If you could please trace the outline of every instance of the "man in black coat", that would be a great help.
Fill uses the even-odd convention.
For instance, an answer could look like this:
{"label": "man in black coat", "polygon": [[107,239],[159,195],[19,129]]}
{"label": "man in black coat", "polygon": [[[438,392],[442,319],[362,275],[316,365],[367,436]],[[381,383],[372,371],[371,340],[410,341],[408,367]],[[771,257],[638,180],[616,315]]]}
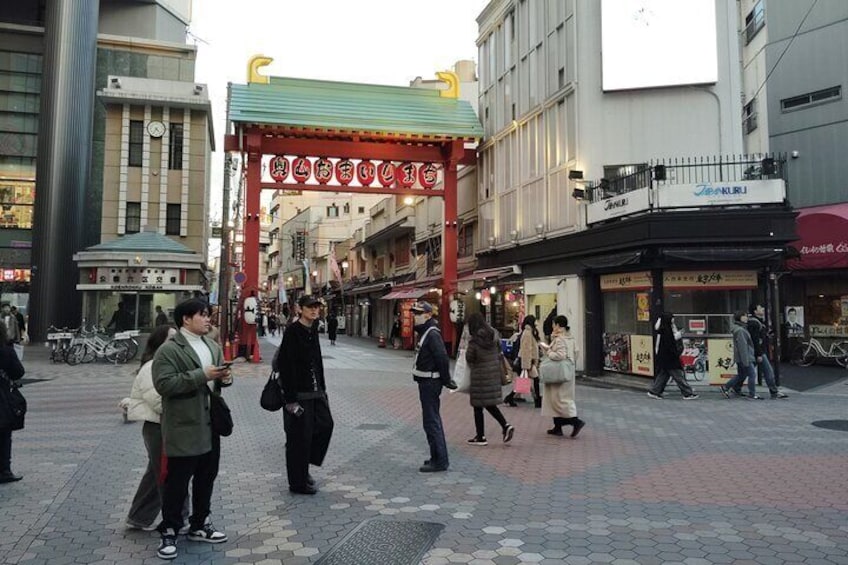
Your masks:
{"label": "man in black coat", "polygon": [[446,349],[436,321],[433,317],[433,306],[426,302],[419,302],[411,308],[415,318],[415,330],[419,337],[418,348],[414,362],[413,375],[419,389],[419,396],[422,408],[423,426],[430,448],[430,457],[419,470],[425,473],[447,471],[449,462],[442,421],[440,415],[440,396],[443,386],[453,390],[458,387],[452,379],[449,370],[449,361]]}
{"label": "man in black coat", "polygon": [[[754,345],[756,364],[761,378],[765,381],[770,392],[771,399],[787,399],[788,395],[779,390],[775,382],[774,371],[768,356],[768,329],[765,318],[765,309],[763,305],[755,302],[751,306],[747,324],[748,330],[752,338]],[[737,393],[741,393],[741,382],[740,389]]]}
{"label": "man in black coat", "polygon": [[321,466],[327,452],[334,425],[328,402],[321,351],[316,321],[320,314],[321,300],[314,296],[304,295],[298,302],[301,312],[299,318],[287,328],[274,361],[274,368],[278,373],[285,402],[284,413],[284,426],[287,438],[286,447],[286,462],[289,490],[294,493],[311,495],[317,493],[316,485],[309,473],[309,464]]}

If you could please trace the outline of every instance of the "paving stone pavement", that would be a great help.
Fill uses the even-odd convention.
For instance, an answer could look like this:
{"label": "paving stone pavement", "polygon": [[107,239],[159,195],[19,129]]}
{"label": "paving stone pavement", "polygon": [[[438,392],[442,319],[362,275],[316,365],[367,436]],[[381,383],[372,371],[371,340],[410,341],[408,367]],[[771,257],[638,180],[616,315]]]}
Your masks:
{"label": "paving stone pavement", "polygon": [[[779,401],[727,400],[715,391],[685,403],[671,391],[661,402],[636,392],[577,386],[577,405],[588,424],[577,440],[546,435],[550,422],[529,405],[502,409],[517,431],[511,444],[503,444],[496,423],[487,416],[488,447],[465,445],[474,434],[472,411],[464,394],[443,394],[442,409],[452,462],[448,473],[422,475],[416,470],[428,453],[421,426],[417,392],[408,371],[412,353],[376,348],[373,342],[341,336],[335,348],[322,340],[336,430],[325,466],[313,472],[322,491],[311,498],[288,493],[285,477],[281,415],[261,411],[257,399],[269,371],[267,364],[237,364],[235,385],[225,392],[235,417],[235,434],[223,439],[221,467],[213,498],[212,519],[231,539],[220,546],[180,541],[178,563],[243,563],[296,565],[315,562],[363,520],[374,517],[441,522],[447,526],[422,562],[426,565],[465,563],[474,565],[559,564],[759,563],[848,564],[848,433],[815,428],[811,421],[847,418],[848,387],[841,383]],[[13,467],[25,480],[0,486],[0,562],[34,565],[159,563],[155,534],[124,529],[124,520],[146,461],[139,424],[124,424],[117,402],[129,393],[134,367],[55,365],[28,355],[27,378],[42,379],[23,388],[30,405],[26,429],[13,434]],[[263,356],[270,361],[274,340],[263,341]]]}

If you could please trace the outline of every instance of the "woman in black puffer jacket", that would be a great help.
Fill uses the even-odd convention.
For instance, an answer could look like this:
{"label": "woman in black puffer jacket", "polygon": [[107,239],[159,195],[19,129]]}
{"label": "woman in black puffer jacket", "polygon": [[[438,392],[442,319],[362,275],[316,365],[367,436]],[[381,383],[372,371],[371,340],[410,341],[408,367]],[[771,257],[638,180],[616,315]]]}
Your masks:
{"label": "woman in black puffer jacket", "polygon": [[474,410],[476,435],[466,443],[483,447],[488,444],[484,432],[483,409],[487,411],[495,418],[502,428],[504,442],[510,442],[514,433],[514,427],[507,422],[497,406],[501,401],[501,382],[505,369],[503,357],[493,329],[487,325],[481,314],[475,313],[468,318],[468,327],[471,337],[466,354],[466,359],[470,373],[470,403]]}

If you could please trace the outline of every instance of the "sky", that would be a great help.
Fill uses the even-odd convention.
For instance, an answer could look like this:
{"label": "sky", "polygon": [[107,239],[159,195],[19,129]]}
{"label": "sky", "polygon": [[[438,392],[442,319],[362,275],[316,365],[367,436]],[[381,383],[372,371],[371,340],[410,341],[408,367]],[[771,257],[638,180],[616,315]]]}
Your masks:
{"label": "sky", "polygon": [[212,103],[217,151],[212,154],[212,190],[211,215],[214,220],[221,218],[223,171],[223,138],[225,127],[227,82],[245,84],[248,58],[256,54],[263,54],[275,60],[262,71],[266,75],[406,86],[418,76],[434,80],[436,71],[450,69],[457,60],[477,58],[477,18],[489,0],[241,0],[237,2],[221,2],[217,0],[194,0],[189,40],[197,45],[196,82],[207,84]]}

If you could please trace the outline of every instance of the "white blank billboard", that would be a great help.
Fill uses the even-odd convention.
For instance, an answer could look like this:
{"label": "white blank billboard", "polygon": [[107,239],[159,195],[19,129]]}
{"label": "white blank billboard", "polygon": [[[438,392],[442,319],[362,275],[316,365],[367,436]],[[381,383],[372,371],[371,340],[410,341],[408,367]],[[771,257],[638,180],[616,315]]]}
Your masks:
{"label": "white blank billboard", "polygon": [[716,83],[717,79],[717,49],[715,0],[602,0],[602,78],[604,91],[635,89],[680,85]]}

